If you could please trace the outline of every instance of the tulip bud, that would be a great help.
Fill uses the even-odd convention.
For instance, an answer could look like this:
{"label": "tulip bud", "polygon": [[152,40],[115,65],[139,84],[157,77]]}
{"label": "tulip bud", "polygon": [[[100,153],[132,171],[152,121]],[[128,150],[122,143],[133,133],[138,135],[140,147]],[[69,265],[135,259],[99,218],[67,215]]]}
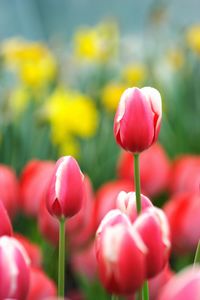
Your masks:
{"label": "tulip bud", "polygon": [[29,259],[24,249],[20,243],[16,239],[6,236],[0,237],[0,271],[1,269],[0,276],[0,299],[8,299],[8,298],[20,300],[25,300],[28,292],[29,286],[29,269],[28,265],[29,263]]}
{"label": "tulip bud", "polygon": [[2,202],[0,200],[0,236],[6,235],[11,236],[13,232],[11,223],[9,217],[5,208]]}
{"label": "tulip bud", "polygon": [[[118,196],[116,202],[116,206],[124,213],[128,216],[132,223],[136,220],[137,216],[138,216],[136,204],[136,196],[135,192],[131,192],[127,193],[123,191],[121,191]],[[153,205],[149,199],[146,196],[142,195],[141,196],[141,202],[142,212],[145,211],[146,208],[150,207],[154,206]]]}
{"label": "tulip bud", "polygon": [[160,94],[156,89],[149,87],[145,87],[141,89],[137,88],[129,88],[122,94],[118,108],[115,116],[114,123],[114,133],[116,141],[122,148],[133,153],[138,153],[148,148],[157,140],[160,128],[161,119],[162,113],[162,109],[161,98]]}
{"label": "tulip bud", "polygon": [[75,215],[81,208],[83,195],[83,175],[80,170],[78,164],[74,158],[70,156],[64,156],[59,159],[56,164],[53,174],[52,178],[51,178],[47,193],[47,208],[50,214],[59,218],[62,217],[71,217]]}
{"label": "tulip bud", "polygon": [[96,253],[100,278],[105,288],[111,293],[124,295],[134,293],[139,288],[140,288],[145,279],[145,258],[147,249],[138,233],[131,224],[128,218],[118,210],[111,210],[102,221],[97,231],[96,242]]}
{"label": "tulip bud", "polygon": [[167,219],[163,211],[155,207],[150,207],[143,212],[137,219],[134,224],[135,227],[139,233],[148,250],[146,257],[147,277],[148,279],[158,274],[165,266],[168,261],[170,249],[171,248],[170,235],[169,227]]}

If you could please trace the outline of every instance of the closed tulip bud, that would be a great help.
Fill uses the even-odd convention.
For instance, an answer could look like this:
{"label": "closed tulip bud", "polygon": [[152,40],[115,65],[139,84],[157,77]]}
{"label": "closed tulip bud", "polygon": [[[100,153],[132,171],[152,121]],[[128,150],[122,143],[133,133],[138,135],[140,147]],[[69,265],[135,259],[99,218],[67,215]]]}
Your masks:
{"label": "closed tulip bud", "polygon": [[127,216],[123,214],[118,210],[111,210],[102,221],[97,231],[96,242],[96,253],[100,278],[104,286],[110,293],[126,295],[133,293],[139,288],[140,288],[145,279],[146,271],[145,265],[146,247],[136,230],[134,229]]}
{"label": "closed tulip bud", "polygon": [[47,208],[50,214],[59,218],[64,217],[66,218],[74,216],[81,209],[83,194],[84,187],[83,186],[83,175],[80,170],[78,164],[74,158],[70,156],[65,156],[60,158],[57,162],[48,188],[47,195]]}
{"label": "closed tulip bud", "polygon": [[139,153],[148,148],[157,140],[160,129],[161,118],[162,114],[162,109],[161,98],[160,94],[156,89],[149,87],[145,87],[141,89],[137,88],[129,88],[122,94],[118,108],[115,116],[114,123],[114,133],[116,141],[122,148],[133,153]]}
{"label": "closed tulip bud", "polygon": [[10,219],[4,206],[2,202],[0,200],[0,236],[6,235],[11,236],[13,232],[12,227],[10,220]]}
{"label": "closed tulip bud", "polygon": [[165,266],[169,258],[169,254],[171,246],[170,237],[170,232],[168,222],[166,216],[162,210],[155,207],[152,207],[145,210],[137,219],[134,224],[135,227],[139,233],[148,250],[146,257],[147,277],[148,279],[158,274]]}
{"label": "closed tulip bud", "polygon": [[[121,191],[118,196],[116,202],[116,206],[124,213],[128,216],[132,223],[135,221],[138,215],[136,205],[136,196],[135,192],[131,192],[127,193],[123,191]],[[149,199],[146,196],[142,195],[141,196],[141,204],[142,212],[145,211],[146,208],[150,207],[154,206],[153,205]]]}
{"label": "closed tulip bud", "polygon": [[29,287],[29,260],[27,255],[24,249],[20,243],[16,239],[6,236],[0,237],[0,271],[1,269],[0,276],[0,299],[11,299],[24,300],[26,299]]}

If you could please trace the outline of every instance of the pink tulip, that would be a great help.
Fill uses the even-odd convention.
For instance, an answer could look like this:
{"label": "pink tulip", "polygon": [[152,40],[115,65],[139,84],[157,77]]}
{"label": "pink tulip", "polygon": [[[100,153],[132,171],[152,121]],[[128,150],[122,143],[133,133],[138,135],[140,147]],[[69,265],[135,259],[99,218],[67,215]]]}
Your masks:
{"label": "pink tulip", "polygon": [[166,204],[164,208],[166,214],[168,218],[171,230],[172,242],[172,250],[180,254],[184,254],[190,252],[194,252],[197,246],[200,236],[200,193],[198,192],[187,192],[183,193],[179,193],[174,195]]}
{"label": "pink tulip", "polygon": [[169,254],[171,246],[170,237],[170,232],[168,222],[166,216],[162,210],[155,207],[150,207],[145,210],[142,214],[141,213],[135,222],[134,227],[136,228],[140,235],[148,250],[146,257],[146,266],[147,278],[150,278],[156,275],[163,270],[169,258]]}
{"label": "pink tulip", "polygon": [[160,93],[156,89],[149,87],[145,87],[141,89],[137,88],[129,88],[122,94],[118,108],[115,116],[114,125],[114,133],[116,141],[122,148],[133,153],[138,153],[148,148],[157,140],[160,128],[162,113],[162,106]]}
{"label": "pink tulip", "polygon": [[101,281],[106,289],[111,293],[124,295],[134,293],[139,288],[140,288],[145,279],[145,257],[147,249],[138,233],[131,224],[127,216],[123,214],[118,210],[111,210],[102,221],[97,231],[96,242],[96,251],[99,273]]}
{"label": "pink tulip", "polygon": [[[140,158],[140,169],[141,187],[142,193],[150,197],[158,195],[168,189],[168,187],[170,176],[170,172],[171,166],[169,160],[166,153],[164,149],[160,144],[156,143],[149,148],[145,151],[141,153]],[[134,162],[133,160],[133,156],[130,152],[123,151],[120,157],[118,162],[117,173],[120,179],[134,180],[133,171],[133,166]]]}
{"label": "pink tulip", "polygon": [[11,236],[13,232],[11,222],[6,210],[2,202],[0,200],[0,236],[7,235],[7,236]]}
{"label": "pink tulip", "polygon": [[173,276],[171,280],[164,286],[159,295],[158,300],[199,300],[200,298],[200,267],[196,266],[195,268],[191,267],[189,267],[181,272],[175,276]]}
{"label": "pink tulip", "polygon": [[183,192],[196,192],[200,191],[200,156],[185,155],[180,157],[176,159],[172,167],[172,170],[170,178],[171,178],[170,183],[170,189],[172,193]]}
{"label": "pink tulip", "polygon": [[14,233],[14,238],[18,240],[24,248],[26,250],[27,254],[29,257],[31,266],[36,267],[41,267],[42,263],[42,255],[41,250],[38,245],[35,244],[31,242],[24,236],[18,233]]}
{"label": "pink tulip", "polygon": [[29,286],[29,272],[30,272],[28,264],[29,264],[29,260],[27,255],[22,245],[15,239],[7,236],[2,236],[4,237],[0,237],[0,298],[1,300],[10,298],[20,300],[25,300],[28,292]]}
{"label": "pink tulip", "polygon": [[8,213],[11,218],[15,216],[16,213],[18,208],[19,194],[19,187],[17,178],[15,173],[13,169],[5,165],[1,164],[0,165],[0,199],[3,203]]}
{"label": "pink tulip", "polygon": [[[129,218],[132,223],[137,219],[138,215],[136,205],[136,196],[135,192],[131,192],[127,193],[123,191],[121,191],[118,195],[117,199],[116,200],[116,207],[121,210],[121,212],[125,213]],[[142,212],[144,212],[148,207],[152,207],[153,205],[149,199],[145,196],[141,194],[141,204]]]}
{"label": "pink tulip", "polygon": [[22,172],[20,180],[20,189],[21,203],[21,207],[24,213],[28,216],[37,216],[39,209],[40,203],[42,200],[43,196],[46,191],[54,169],[55,163],[51,161],[46,161],[32,160],[26,165]]}
{"label": "pink tulip", "polygon": [[50,214],[59,218],[64,217],[66,218],[71,217],[78,213],[81,208],[83,196],[83,175],[80,170],[78,164],[74,158],[70,156],[65,156],[60,158],[57,162],[48,188],[47,195],[47,208]]}
{"label": "pink tulip", "polygon": [[54,282],[49,278],[47,276],[41,269],[33,268],[33,266],[30,270],[30,286],[27,298],[25,299],[28,300],[42,300],[47,298],[48,297],[55,297],[56,295],[56,287]]}

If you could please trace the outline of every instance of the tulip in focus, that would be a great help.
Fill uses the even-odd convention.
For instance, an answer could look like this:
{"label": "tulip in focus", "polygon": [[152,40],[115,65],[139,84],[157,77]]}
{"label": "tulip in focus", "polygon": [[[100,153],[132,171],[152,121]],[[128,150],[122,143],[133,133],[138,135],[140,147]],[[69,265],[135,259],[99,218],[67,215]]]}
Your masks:
{"label": "tulip in focus", "polygon": [[0,300],[9,299],[26,300],[27,295],[29,287],[29,259],[22,245],[15,239],[7,236],[2,236],[4,237],[0,237]]}
{"label": "tulip in focus", "polygon": [[178,274],[172,277],[170,281],[164,286],[159,295],[158,300],[199,300],[200,298],[200,266],[195,266],[197,267],[189,267],[182,271]]}
{"label": "tulip in focus", "polygon": [[96,251],[99,273],[101,281],[106,289],[112,294],[121,295],[119,294],[125,295],[133,293],[142,285],[145,279],[146,272],[145,261],[147,249],[140,236],[131,224],[127,216],[118,210],[111,210],[102,221],[97,231],[96,240]]}
{"label": "tulip in focus", "polygon": [[120,146],[126,150],[136,154],[142,152],[148,148],[157,140],[160,129],[161,120],[162,114],[162,106],[160,93],[156,89],[149,87],[140,88],[129,88],[125,90],[121,97],[119,105],[115,116],[114,123],[114,133],[116,141]]}
{"label": "tulip in focus", "polygon": [[7,235],[7,236],[11,236],[13,232],[12,227],[12,225],[10,219],[4,206],[2,202],[0,200],[0,236]]}
{"label": "tulip in focus", "polygon": [[64,217],[66,218],[71,217],[78,213],[81,208],[83,196],[83,188],[84,190],[83,181],[83,175],[81,172],[78,164],[74,158],[70,156],[64,156],[59,159],[56,164],[47,192],[47,208],[50,214],[59,218]]}

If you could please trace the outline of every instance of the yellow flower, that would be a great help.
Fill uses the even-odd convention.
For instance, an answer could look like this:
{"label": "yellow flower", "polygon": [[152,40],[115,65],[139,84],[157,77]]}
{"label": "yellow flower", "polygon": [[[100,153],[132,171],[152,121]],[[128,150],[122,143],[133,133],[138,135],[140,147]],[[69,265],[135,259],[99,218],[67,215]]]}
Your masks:
{"label": "yellow flower", "polygon": [[103,89],[102,94],[102,102],[107,110],[111,112],[114,112],[116,109],[118,105],[120,98],[122,94],[126,88],[126,86],[122,84],[118,83],[110,83]]}
{"label": "yellow flower", "polygon": [[90,137],[95,134],[97,128],[98,122],[98,114],[95,106],[92,100],[87,96],[75,91],[67,91],[59,89],[51,96],[47,104],[47,111],[48,117],[52,127],[52,138],[53,142],[57,144],[63,142],[67,135],[71,135],[78,136],[84,138]]}
{"label": "yellow flower", "polygon": [[76,158],[79,158],[80,152],[80,147],[78,143],[75,139],[71,137],[67,137],[59,146],[58,149],[60,157],[61,156],[70,155]]}
{"label": "yellow flower", "polygon": [[140,86],[145,80],[147,76],[147,71],[146,67],[142,64],[130,64],[124,68],[122,72],[122,76],[125,81],[128,85],[135,86]]}
{"label": "yellow flower", "polygon": [[168,52],[167,57],[169,62],[171,66],[175,69],[179,69],[183,66],[184,62],[185,58],[184,60],[184,55],[182,51],[180,50],[182,49],[172,49]]}
{"label": "yellow flower", "polygon": [[10,96],[10,105],[12,110],[15,114],[19,114],[24,111],[30,99],[30,96],[26,88],[22,86],[19,87],[13,90]]}
{"label": "yellow flower", "polygon": [[200,54],[200,25],[194,25],[192,26],[187,30],[186,35],[186,40],[188,45],[192,50],[198,54]]}
{"label": "yellow flower", "polygon": [[92,61],[103,62],[107,61],[111,57],[116,54],[118,38],[118,32],[116,24],[112,22],[107,22],[96,27],[90,28],[91,27],[86,28],[82,28],[78,30],[75,34],[74,39],[74,48],[75,54],[78,59],[87,59]]}

